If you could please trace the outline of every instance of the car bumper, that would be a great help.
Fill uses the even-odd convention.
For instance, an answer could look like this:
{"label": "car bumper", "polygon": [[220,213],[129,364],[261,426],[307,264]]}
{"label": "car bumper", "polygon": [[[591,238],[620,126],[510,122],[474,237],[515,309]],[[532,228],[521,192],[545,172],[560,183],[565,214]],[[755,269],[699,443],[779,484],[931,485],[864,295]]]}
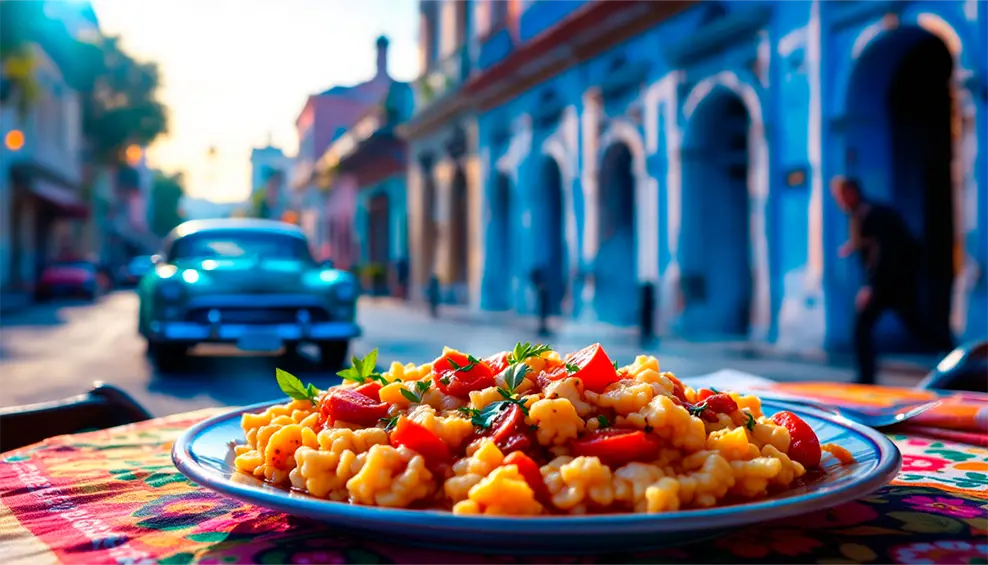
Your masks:
{"label": "car bumper", "polygon": [[361,331],[357,323],[342,321],[302,324],[249,325],[245,324],[201,324],[190,322],[153,322],[149,324],[150,338],[156,341],[194,342],[198,343],[207,342],[226,343],[235,342],[261,334],[275,336],[284,342],[345,340],[360,337]]}

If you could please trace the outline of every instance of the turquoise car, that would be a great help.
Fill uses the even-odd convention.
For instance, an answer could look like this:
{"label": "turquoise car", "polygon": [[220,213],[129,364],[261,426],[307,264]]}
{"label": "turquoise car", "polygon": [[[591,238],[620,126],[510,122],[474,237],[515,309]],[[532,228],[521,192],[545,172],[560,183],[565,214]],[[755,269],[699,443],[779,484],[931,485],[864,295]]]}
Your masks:
{"label": "turquoise car", "polygon": [[331,263],[317,263],[312,257],[306,237],[298,227],[282,222],[252,219],[218,219],[186,222],[174,229],[164,242],[161,254],[153,257],[154,267],[139,283],[139,332],[147,341],[149,357],[162,369],[173,368],[181,362],[190,348],[199,343],[228,343],[246,351],[277,351],[284,347],[290,350],[307,341],[319,346],[322,364],[328,368],[336,368],[346,359],[350,340],[362,334],[355,318],[359,286],[353,274],[333,268]]}

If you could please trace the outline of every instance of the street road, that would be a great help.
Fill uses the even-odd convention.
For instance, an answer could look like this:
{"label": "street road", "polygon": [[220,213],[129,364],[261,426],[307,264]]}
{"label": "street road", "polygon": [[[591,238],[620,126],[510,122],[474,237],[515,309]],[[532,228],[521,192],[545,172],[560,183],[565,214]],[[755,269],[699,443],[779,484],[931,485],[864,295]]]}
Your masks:
{"label": "street road", "polygon": [[[144,355],[144,342],[137,332],[137,297],[129,290],[110,294],[94,304],[70,303],[42,304],[4,315],[0,321],[0,405],[7,406],[58,399],[85,392],[97,379],[122,387],[157,416],[211,406],[242,405],[280,397],[274,376],[275,367],[281,367],[322,388],[339,382],[334,371],[319,371],[309,358],[287,359],[277,356],[246,355],[225,347],[211,346],[197,348],[182,372],[175,374],[157,374]],[[358,314],[365,335],[354,343],[353,351],[362,355],[374,347],[379,347],[379,365],[394,359],[419,363],[433,360],[446,345],[481,356],[510,348],[517,341],[542,341],[530,330],[493,323],[447,319],[431,320],[421,310],[362,301]],[[850,370],[774,359],[749,359],[719,355],[707,348],[664,346],[659,350],[662,367],[683,376],[698,375],[729,367],[780,380],[816,380],[849,381],[852,377]],[[627,338],[605,337],[599,338],[611,355],[622,363],[630,362],[639,348]],[[572,336],[548,340],[560,350],[570,351],[588,344],[588,336]],[[916,381],[913,377],[884,374],[882,383],[911,385]]]}

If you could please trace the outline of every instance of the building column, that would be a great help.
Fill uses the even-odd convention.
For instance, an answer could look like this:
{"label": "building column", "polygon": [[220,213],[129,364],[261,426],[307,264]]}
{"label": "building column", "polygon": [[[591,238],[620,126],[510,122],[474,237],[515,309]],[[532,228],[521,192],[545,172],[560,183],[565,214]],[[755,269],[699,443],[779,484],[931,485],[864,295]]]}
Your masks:
{"label": "building column", "polygon": [[602,96],[599,88],[591,88],[583,94],[582,137],[582,161],[581,182],[584,198],[584,228],[581,271],[582,275],[582,290],[580,296],[580,318],[586,320],[594,318],[593,300],[596,284],[590,275],[593,271],[592,267],[598,250],[598,168],[599,164],[597,158],[600,133],[600,119],[602,112]]}
{"label": "building column", "polygon": [[456,164],[449,157],[445,157],[433,167],[434,191],[434,206],[431,212],[435,228],[435,249],[433,270],[439,279],[441,285],[446,286],[454,282],[452,247],[450,243],[450,220],[453,178],[455,173]]}

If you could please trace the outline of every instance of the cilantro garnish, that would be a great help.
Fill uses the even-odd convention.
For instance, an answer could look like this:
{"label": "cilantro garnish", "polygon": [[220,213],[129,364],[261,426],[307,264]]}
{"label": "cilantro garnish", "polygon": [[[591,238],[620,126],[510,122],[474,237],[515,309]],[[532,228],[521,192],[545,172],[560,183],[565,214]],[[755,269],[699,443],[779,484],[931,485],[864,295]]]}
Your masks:
{"label": "cilantro garnish", "polygon": [[527,410],[521,402],[516,400],[504,400],[490,403],[482,409],[472,414],[471,421],[474,425],[485,429],[490,427],[503,410],[507,409],[513,404],[517,404],[523,411],[527,415]]}
{"label": "cilantro garnish", "polygon": [[447,360],[454,370],[454,372],[467,372],[473,369],[481,361],[473,356],[468,354],[467,356],[468,364],[464,366],[461,366],[457,363],[450,357],[447,358]]}
{"label": "cilantro garnish", "polygon": [[526,359],[532,357],[537,357],[546,352],[551,351],[551,346],[544,344],[536,344],[534,345],[528,342],[523,343],[518,342],[511,353],[510,360],[513,363],[521,363]]}
{"label": "cilantro garnish", "polygon": [[570,363],[565,363],[565,367],[570,374],[578,372],[580,369],[580,367],[574,364]]}
{"label": "cilantro garnish", "polygon": [[756,421],[755,417],[749,412],[743,412],[747,419],[745,423],[745,427],[750,431],[753,431],[755,427]]}
{"label": "cilantro garnish", "polygon": [[597,419],[601,428],[605,428],[609,426],[609,422],[605,415],[598,415]]}
{"label": "cilantro garnish", "polygon": [[701,415],[707,408],[706,402],[701,402],[701,403],[687,408],[691,416],[701,417]]}
{"label": "cilantro garnish", "polygon": [[431,388],[431,382],[427,381],[415,381],[415,392],[409,390],[403,387],[400,390],[401,394],[412,403],[422,403],[422,398],[427,391]]}
{"label": "cilantro garnish", "polygon": [[471,418],[472,418],[480,414],[480,410],[470,407],[461,407],[457,410]]}
{"label": "cilantro garnish", "polygon": [[276,369],[276,379],[282,391],[288,396],[293,399],[311,401],[313,405],[317,404],[316,399],[319,394],[319,390],[311,383],[306,386],[296,377],[290,373],[281,369]]}
{"label": "cilantro garnish", "polygon": [[380,420],[386,424],[384,430],[389,432],[396,426],[401,415],[399,413],[395,415],[388,418],[381,418]]}
{"label": "cilantro garnish", "polygon": [[379,351],[375,348],[362,359],[355,356],[351,357],[352,367],[340,371],[336,374],[345,380],[361,383],[365,383],[369,380],[377,380],[383,385],[389,384],[387,380],[380,374],[376,372],[376,362]]}

